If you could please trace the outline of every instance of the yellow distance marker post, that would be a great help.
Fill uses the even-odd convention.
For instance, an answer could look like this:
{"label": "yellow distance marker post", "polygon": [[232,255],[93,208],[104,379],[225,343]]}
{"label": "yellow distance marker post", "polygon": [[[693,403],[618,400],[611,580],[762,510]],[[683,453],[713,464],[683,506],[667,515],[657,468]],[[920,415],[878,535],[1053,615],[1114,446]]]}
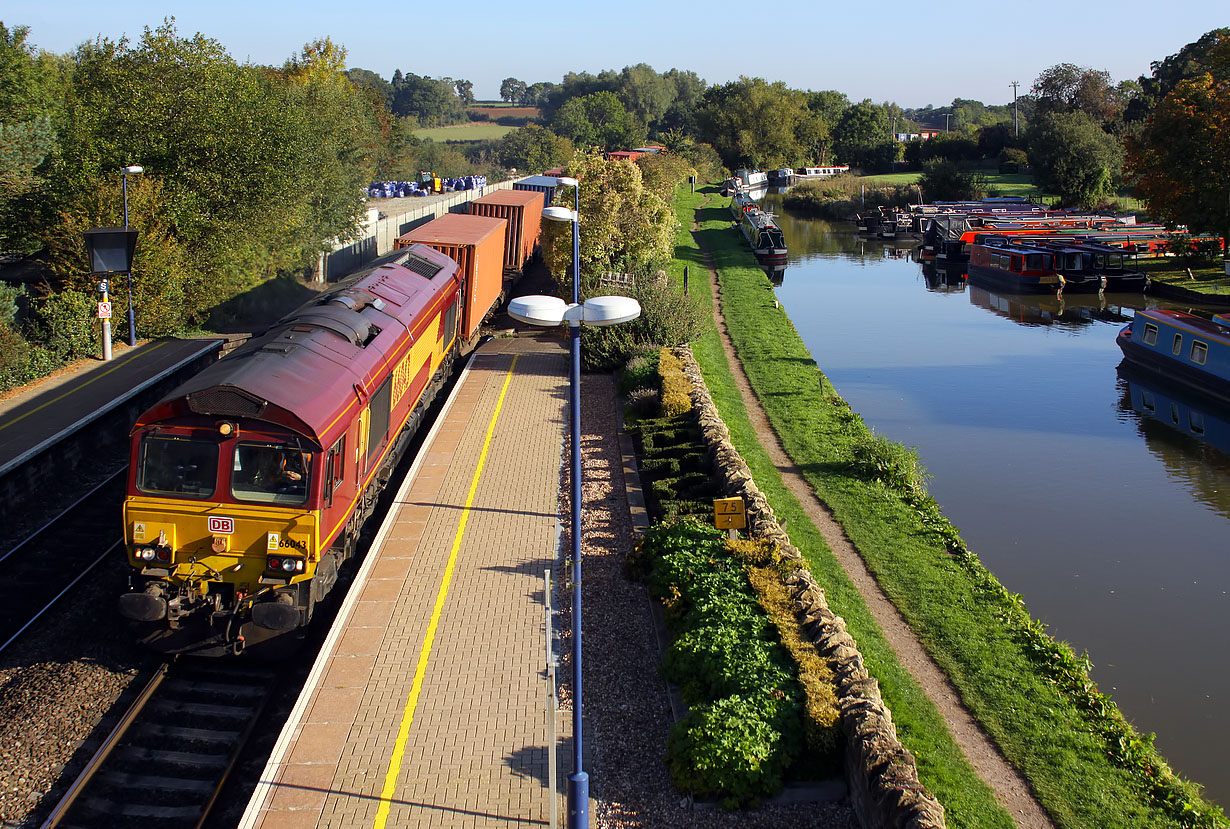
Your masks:
{"label": "yellow distance marker post", "polygon": [[733,540],[736,536],[739,529],[745,529],[747,525],[745,504],[741,497],[714,499],[714,515],[715,527],[719,529],[726,529]]}

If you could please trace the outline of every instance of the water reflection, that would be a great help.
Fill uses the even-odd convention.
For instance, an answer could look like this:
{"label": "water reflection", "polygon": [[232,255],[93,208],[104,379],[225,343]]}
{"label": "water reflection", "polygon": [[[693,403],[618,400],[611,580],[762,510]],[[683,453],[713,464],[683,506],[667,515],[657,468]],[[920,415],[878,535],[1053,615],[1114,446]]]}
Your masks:
{"label": "water reflection", "polygon": [[1131,321],[1131,307],[1144,307],[1144,295],[1096,294],[1029,294],[1025,295],[998,293],[971,283],[968,289],[971,304],[991,311],[1018,324],[1028,326],[1056,326],[1069,329],[1087,325],[1095,321],[1124,324]]}
{"label": "water reflection", "polygon": [[1123,363],[1118,369],[1122,391],[1121,410],[1130,414],[1150,451],[1162,464],[1168,475],[1211,509],[1230,518],[1230,507],[1223,491],[1230,473],[1230,412],[1224,405]]}

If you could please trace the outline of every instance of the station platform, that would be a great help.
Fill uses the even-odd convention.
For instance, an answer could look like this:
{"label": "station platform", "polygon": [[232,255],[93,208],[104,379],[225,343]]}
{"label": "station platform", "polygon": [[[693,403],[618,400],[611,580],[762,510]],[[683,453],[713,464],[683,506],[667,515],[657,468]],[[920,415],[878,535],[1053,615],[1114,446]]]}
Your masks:
{"label": "station platform", "polygon": [[562,826],[566,816],[563,782],[548,790],[548,759],[558,757],[558,781],[570,774],[570,715],[548,711],[544,571],[555,571],[560,466],[565,437],[569,363],[566,341],[542,336],[490,340],[475,352],[403,484],[360,569],[239,824],[243,827],[488,827],[547,823],[553,800]]}
{"label": "station platform", "polygon": [[130,348],[117,346],[112,361],[89,360],[78,363],[0,400],[0,477],[19,466],[51,445],[91,424],[111,410],[124,405],[183,369],[205,358],[211,360],[221,350],[221,339],[167,339],[146,342]]}

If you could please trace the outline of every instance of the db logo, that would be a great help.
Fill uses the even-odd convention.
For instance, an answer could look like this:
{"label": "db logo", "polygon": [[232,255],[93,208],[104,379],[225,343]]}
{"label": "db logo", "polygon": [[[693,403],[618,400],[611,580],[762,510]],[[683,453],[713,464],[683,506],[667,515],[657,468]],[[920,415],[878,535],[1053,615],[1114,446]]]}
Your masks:
{"label": "db logo", "polygon": [[229,517],[220,517],[210,516],[208,519],[208,529],[209,533],[214,534],[228,535],[234,533],[234,519]]}

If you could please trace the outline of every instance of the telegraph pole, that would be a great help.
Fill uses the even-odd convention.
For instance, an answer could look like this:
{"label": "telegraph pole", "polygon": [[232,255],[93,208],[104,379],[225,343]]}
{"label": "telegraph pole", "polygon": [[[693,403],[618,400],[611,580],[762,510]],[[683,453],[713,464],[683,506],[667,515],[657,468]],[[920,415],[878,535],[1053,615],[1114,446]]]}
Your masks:
{"label": "telegraph pole", "polygon": [[1010,83],[1014,91],[1013,111],[1014,130],[1014,134],[1019,137],[1019,124],[1017,110],[1017,91],[1019,84],[1016,80]]}

